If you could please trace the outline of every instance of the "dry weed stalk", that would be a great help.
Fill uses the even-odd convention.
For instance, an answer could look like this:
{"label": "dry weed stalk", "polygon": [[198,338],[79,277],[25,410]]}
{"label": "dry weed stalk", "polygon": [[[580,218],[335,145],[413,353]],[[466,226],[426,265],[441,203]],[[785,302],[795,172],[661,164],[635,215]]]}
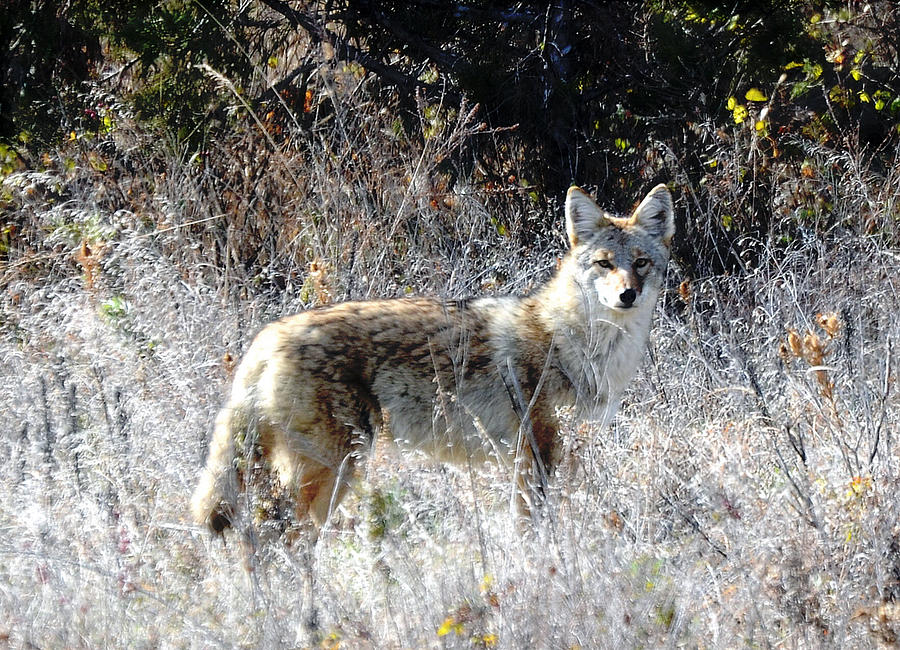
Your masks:
{"label": "dry weed stalk", "polygon": [[819,334],[810,329],[803,336],[794,328],[788,329],[787,338],[780,346],[779,355],[787,364],[793,359],[803,360],[809,366],[808,370],[814,374],[821,394],[831,407],[832,415],[839,420],[834,391],[835,385],[829,373],[833,369],[826,365],[826,357],[832,352],[828,344],[838,336],[841,330],[840,318],[834,313],[823,314],[819,313],[816,318],[817,323],[827,336],[827,340],[823,339]]}

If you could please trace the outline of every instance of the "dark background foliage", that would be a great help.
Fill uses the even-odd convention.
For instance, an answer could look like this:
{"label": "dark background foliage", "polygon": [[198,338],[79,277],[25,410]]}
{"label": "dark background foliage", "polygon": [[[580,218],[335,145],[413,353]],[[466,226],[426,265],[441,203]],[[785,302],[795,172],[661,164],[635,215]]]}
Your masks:
{"label": "dark background foliage", "polygon": [[[542,196],[560,196],[570,183],[585,184],[609,206],[626,211],[641,191],[657,182],[673,182],[695,204],[681,214],[685,243],[676,253],[685,266],[700,272],[743,269],[758,242],[796,238],[804,228],[833,228],[819,198],[799,195],[787,202],[802,205],[814,219],[796,219],[781,210],[787,199],[774,195],[771,180],[809,159],[808,146],[866,148],[873,171],[888,169],[893,159],[900,108],[897,11],[893,3],[847,3],[836,0],[775,0],[723,3],[664,0],[541,3],[332,1],[235,3],[224,0],[17,2],[0,19],[2,91],[0,137],[23,161],[52,146],[73,129],[98,129],[98,112],[85,91],[85,83],[98,81],[130,104],[140,119],[188,150],[202,151],[223,134],[256,127],[251,114],[309,127],[330,108],[320,105],[310,112],[310,77],[317,64],[312,52],[324,49],[332,66],[354,66],[371,79],[363,91],[394,112],[408,133],[418,130],[417,105],[456,106],[463,98],[481,107],[477,118],[493,129],[509,129],[489,140],[467,142],[444,166],[445,173],[469,176],[476,167],[488,186],[528,185]],[[731,139],[753,137],[752,158],[723,175],[709,166]],[[708,216],[710,204],[728,207],[712,222]],[[744,102],[749,89],[760,89],[762,101]],[[749,109],[740,121],[728,101]],[[236,95],[246,111],[226,111]]]}

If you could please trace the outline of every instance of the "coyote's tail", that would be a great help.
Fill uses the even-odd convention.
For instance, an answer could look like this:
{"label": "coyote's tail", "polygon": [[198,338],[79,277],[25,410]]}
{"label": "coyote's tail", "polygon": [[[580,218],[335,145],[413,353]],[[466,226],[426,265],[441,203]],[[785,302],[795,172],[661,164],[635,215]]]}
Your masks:
{"label": "coyote's tail", "polygon": [[215,533],[220,533],[232,523],[238,498],[238,477],[236,465],[235,434],[236,428],[243,419],[243,409],[229,402],[218,413],[209,447],[207,461],[191,500],[191,512],[196,523],[206,525]]}

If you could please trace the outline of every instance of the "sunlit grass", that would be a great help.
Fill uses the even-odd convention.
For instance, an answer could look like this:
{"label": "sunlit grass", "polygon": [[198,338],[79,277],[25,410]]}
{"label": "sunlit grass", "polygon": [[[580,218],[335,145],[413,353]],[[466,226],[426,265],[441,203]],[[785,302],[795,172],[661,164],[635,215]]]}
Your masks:
{"label": "sunlit grass", "polygon": [[[187,502],[203,459],[206,437],[239,355],[258,328],[271,319],[321,302],[419,292],[447,296],[530,289],[548,275],[562,246],[561,217],[523,193],[502,201],[461,175],[452,182],[439,164],[454,145],[478,130],[462,120],[420,142],[403,141],[360,107],[356,132],[370,135],[365,143],[322,132],[252,171],[228,156],[259,151],[255,138],[222,145],[205,165],[153,153],[147,136],[118,125],[122,158],[106,153],[107,174],[88,164],[6,177],[4,190],[29,229],[7,255],[0,298],[0,446],[0,635],[17,647],[448,647],[452,648],[735,647],[881,647],[897,642],[900,556],[896,385],[900,258],[878,238],[849,232],[751,246],[755,257],[742,274],[688,278],[673,261],[646,359],[612,428],[575,424],[565,430],[577,451],[551,486],[545,516],[524,532],[508,513],[509,484],[492,468],[447,469],[379,443],[345,504],[314,550],[282,540],[279,526],[246,513],[237,531],[214,540],[188,520]],[[885,196],[861,176],[852,180],[854,195]]]}

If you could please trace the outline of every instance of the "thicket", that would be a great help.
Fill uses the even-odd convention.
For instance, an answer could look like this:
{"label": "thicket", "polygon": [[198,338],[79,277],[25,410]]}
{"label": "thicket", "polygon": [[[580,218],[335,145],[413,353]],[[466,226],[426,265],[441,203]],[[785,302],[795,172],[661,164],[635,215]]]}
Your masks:
{"label": "thicket", "polygon": [[[895,239],[895,220],[873,222],[869,204],[880,197],[850,195],[833,180],[848,175],[888,175],[895,161],[900,111],[898,10],[892,2],[855,3],[832,0],[771,0],[733,3],[654,1],[521,3],[459,2],[242,2],[181,0],[104,3],[81,0],[65,3],[16,0],[0,19],[1,133],[3,168],[40,168],[42,153],[72,146],[67,140],[100,136],[115,128],[117,109],[125,110],[179,150],[209,162],[208,150],[236,133],[258,133],[260,156],[284,146],[295,130],[312,130],[338,113],[318,72],[322,64],[345,73],[342,83],[356,83],[373,107],[391,111],[396,131],[426,138],[465,101],[492,137],[466,139],[437,169],[451,186],[457,177],[472,178],[496,193],[558,197],[572,181],[589,186],[610,206],[625,210],[644,187],[665,180],[682,194],[680,262],[699,273],[744,268],[760,244],[845,228]],[[857,152],[866,169],[851,168],[843,153]],[[796,177],[795,189],[785,193],[778,179]],[[88,89],[102,89],[115,103]],[[835,206],[850,201],[849,212]]]}

